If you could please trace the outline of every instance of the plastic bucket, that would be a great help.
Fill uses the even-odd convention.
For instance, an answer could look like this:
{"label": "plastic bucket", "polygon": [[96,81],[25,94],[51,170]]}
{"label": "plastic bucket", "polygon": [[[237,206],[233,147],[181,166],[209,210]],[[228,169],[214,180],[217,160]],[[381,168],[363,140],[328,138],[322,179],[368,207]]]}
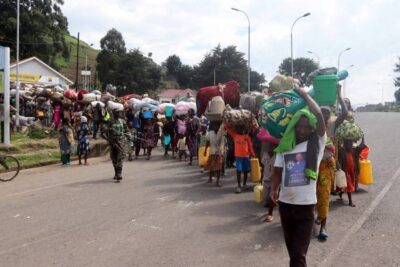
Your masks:
{"label": "plastic bucket", "polygon": [[334,105],[336,101],[336,87],[338,79],[339,78],[335,75],[318,75],[320,76],[316,76],[313,80],[314,98],[316,102],[320,105],[325,105],[327,106]]}

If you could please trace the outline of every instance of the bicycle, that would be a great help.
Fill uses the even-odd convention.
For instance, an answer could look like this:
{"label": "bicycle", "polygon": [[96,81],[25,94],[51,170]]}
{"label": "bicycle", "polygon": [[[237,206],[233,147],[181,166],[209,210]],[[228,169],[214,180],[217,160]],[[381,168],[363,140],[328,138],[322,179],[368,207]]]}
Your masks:
{"label": "bicycle", "polygon": [[20,169],[20,165],[19,161],[15,157],[6,155],[0,155],[0,181],[4,182],[13,180],[19,173]]}

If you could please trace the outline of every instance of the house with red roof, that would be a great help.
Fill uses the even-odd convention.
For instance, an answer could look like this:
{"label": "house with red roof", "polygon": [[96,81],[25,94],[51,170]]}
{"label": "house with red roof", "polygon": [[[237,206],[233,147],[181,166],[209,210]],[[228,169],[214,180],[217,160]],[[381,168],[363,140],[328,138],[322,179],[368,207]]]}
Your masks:
{"label": "house with red roof", "polygon": [[175,104],[180,101],[183,100],[187,100],[196,96],[196,91],[195,91],[191,89],[183,89],[185,90],[179,89],[168,89],[158,95],[159,102],[162,103],[171,103]]}

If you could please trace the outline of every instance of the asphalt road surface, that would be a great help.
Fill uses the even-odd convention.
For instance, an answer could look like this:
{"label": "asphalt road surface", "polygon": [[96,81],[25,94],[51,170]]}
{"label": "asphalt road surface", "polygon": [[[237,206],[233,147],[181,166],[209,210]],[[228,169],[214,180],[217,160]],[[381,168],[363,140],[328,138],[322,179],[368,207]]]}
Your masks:
{"label": "asphalt road surface", "polygon": [[[288,266],[288,256],[285,247],[278,212],[273,223],[262,223],[266,209],[254,202],[252,190],[234,195],[235,177],[232,169],[223,180],[224,185],[221,189],[207,183],[206,174],[201,174],[198,167],[189,167],[186,163],[163,159],[159,150],[151,161],[140,160],[126,163],[124,169],[124,179],[120,184],[112,183],[112,163],[106,158],[92,160],[90,166],[63,167],[59,165],[23,171],[14,181],[0,184],[0,266],[214,266]],[[354,196],[355,209],[348,206],[346,196],[343,204],[332,196],[328,225],[329,240],[322,244],[314,238],[311,243],[308,255],[309,266],[400,266],[400,216],[400,177],[400,114],[388,113],[361,113],[355,118],[366,133],[366,141],[372,150],[369,158],[373,161],[375,185],[362,187]]]}

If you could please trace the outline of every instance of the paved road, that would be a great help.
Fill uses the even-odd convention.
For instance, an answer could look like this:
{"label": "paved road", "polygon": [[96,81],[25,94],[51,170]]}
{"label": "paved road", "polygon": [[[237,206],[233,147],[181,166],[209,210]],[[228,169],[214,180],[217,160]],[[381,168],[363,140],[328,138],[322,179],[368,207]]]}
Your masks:
{"label": "paved road", "polygon": [[[206,183],[206,177],[200,173],[198,168],[170,160],[165,160],[157,154],[151,162],[141,160],[126,164],[124,170],[126,179],[120,184],[111,183],[112,170],[111,163],[106,159],[97,159],[88,167],[73,166],[68,168],[55,166],[24,171],[15,181],[0,184],[0,266],[252,266],[288,266],[288,258],[278,217],[270,225],[262,222],[265,209],[253,202],[252,192],[234,194],[234,177],[232,172],[224,179],[224,188],[216,188]],[[363,188],[354,197],[357,208],[351,208],[332,198],[332,210],[328,223],[330,238],[325,244],[313,239],[308,256],[309,266],[400,266],[400,232],[396,229],[400,222],[398,215],[399,208],[400,172],[396,172],[400,165],[400,114],[382,113],[357,114],[357,120],[366,133],[366,140],[372,149],[371,159],[374,163],[375,185]]]}

